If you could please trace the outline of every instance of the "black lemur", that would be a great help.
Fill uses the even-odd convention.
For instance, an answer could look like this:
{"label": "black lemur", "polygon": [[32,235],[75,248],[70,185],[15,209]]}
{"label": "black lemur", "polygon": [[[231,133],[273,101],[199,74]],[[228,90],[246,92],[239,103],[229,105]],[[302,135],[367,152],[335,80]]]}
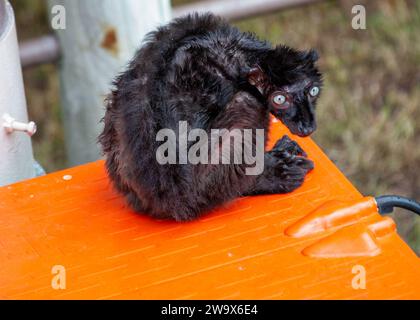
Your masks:
{"label": "black lemur", "polygon": [[313,168],[313,164],[296,142],[285,136],[277,142],[274,148],[264,154],[264,167],[261,175],[249,175],[245,173],[246,164],[170,164],[162,165],[157,162],[156,152],[161,143],[156,138],[158,131],[164,127],[178,132],[179,121],[186,121],[189,128],[199,128],[208,132],[212,129],[264,129],[264,144],[268,133],[270,112],[287,126],[291,132],[300,136],[308,136],[316,129],[315,107],[321,86],[321,75],[315,64],[318,58],[314,50],[300,51],[281,45],[274,47],[250,33],[243,33],[220,18],[211,14],[192,14],[177,19],[149,34],[124,73],[115,79],[113,92],[108,96],[104,120],[104,129],[99,138],[105,155],[107,171],[117,190],[125,196],[130,206],[135,210],[157,218],[169,218],[179,221],[192,220],[213,208],[238,197],[246,195],[284,193],[290,192],[301,185],[307,172]]}

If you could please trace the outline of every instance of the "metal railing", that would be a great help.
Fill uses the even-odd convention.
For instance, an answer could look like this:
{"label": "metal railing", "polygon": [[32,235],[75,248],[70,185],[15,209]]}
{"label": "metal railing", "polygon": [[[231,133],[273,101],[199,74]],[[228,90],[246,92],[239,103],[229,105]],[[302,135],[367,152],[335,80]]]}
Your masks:
{"label": "metal railing", "polygon": [[[185,5],[172,8],[172,16],[177,17],[192,12],[211,12],[224,17],[229,20],[236,20],[273,12],[294,7],[320,2],[322,0],[231,0],[212,0],[208,1],[200,1]],[[20,55],[22,67],[28,67],[55,61],[59,58],[60,54],[59,44],[54,35],[45,35],[45,36],[20,43]],[[4,1],[0,0],[0,4]]]}
{"label": "metal railing", "polygon": [[172,12],[174,17],[180,16],[192,12],[213,12],[214,14],[222,16],[229,20],[236,20],[273,12],[298,6],[314,3],[321,0],[238,0],[213,0],[209,1],[200,1],[185,5],[173,8]]}

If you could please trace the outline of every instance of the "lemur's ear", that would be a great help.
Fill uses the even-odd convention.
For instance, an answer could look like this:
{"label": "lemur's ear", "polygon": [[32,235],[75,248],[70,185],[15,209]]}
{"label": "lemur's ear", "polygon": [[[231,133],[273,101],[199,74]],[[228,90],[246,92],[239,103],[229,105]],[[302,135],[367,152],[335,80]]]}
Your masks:
{"label": "lemur's ear", "polygon": [[319,55],[317,51],[314,49],[310,49],[312,50],[307,51],[305,55],[305,59],[308,59],[314,63],[319,59]]}
{"label": "lemur's ear", "polygon": [[251,68],[248,73],[248,80],[251,85],[253,85],[257,87],[262,86],[266,79],[266,76],[264,72],[261,68],[260,66],[256,65]]}

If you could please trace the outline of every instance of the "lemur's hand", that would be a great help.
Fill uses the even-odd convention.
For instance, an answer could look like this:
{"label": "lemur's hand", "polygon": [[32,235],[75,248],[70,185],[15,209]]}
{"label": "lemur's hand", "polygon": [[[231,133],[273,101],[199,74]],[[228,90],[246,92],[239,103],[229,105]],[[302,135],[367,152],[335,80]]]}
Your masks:
{"label": "lemur's hand", "polygon": [[265,156],[264,173],[260,176],[258,176],[255,186],[244,195],[250,195],[276,193],[287,193],[296,189],[301,186],[308,172],[314,168],[314,165],[312,161],[308,159],[306,154],[298,144],[285,135],[276,143],[272,150],[268,151]]}
{"label": "lemur's hand", "polygon": [[314,163],[308,159],[306,154],[302,148],[294,141],[285,135],[282,139],[278,140],[274,147],[269,153],[276,159],[273,168],[273,175],[278,179],[277,183],[281,184],[281,189],[285,192],[291,192],[300,186],[304,181],[306,174],[314,168]]}
{"label": "lemur's hand", "polygon": [[285,134],[282,138],[277,141],[273,148],[270,152],[274,155],[278,155],[280,156],[282,154],[286,155],[288,154],[292,156],[298,156],[307,157],[307,155],[305,151],[299,146],[297,142],[292,140],[286,135]]}

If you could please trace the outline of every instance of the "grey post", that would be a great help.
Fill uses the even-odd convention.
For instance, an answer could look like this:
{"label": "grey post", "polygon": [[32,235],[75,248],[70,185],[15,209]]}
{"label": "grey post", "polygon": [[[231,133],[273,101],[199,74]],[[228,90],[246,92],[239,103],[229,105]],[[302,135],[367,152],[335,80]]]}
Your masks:
{"label": "grey post", "polygon": [[3,0],[0,0],[0,111],[0,186],[10,184],[27,178],[31,178],[35,176],[35,170],[30,137],[24,131],[28,133],[34,133],[35,129],[35,123],[28,123],[26,104],[19,54],[16,30],[14,16],[11,5]]}
{"label": "grey post", "polygon": [[66,29],[55,29],[61,49],[62,55],[60,63],[61,96],[66,147],[70,166],[93,161],[100,158],[100,149],[97,143],[97,139],[102,127],[100,120],[104,114],[104,99],[110,91],[113,78],[122,71],[139,46],[145,34],[160,24],[170,19],[170,5],[169,0],[127,0],[123,1],[107,0],[49,0],[50,18],[54,19],[53,6],[57,10],[64,8],[66,17]]}

